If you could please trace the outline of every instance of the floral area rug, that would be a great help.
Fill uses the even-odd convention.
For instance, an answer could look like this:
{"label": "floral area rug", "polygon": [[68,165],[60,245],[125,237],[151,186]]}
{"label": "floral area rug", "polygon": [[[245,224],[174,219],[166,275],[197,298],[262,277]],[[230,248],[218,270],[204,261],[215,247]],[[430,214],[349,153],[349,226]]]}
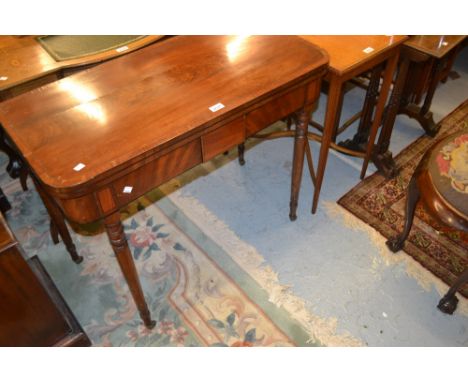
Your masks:
{"label": "floral area rug", "polygon": [[[403,230],[406,192],[409,181],[422,156],[435,141],[445,136],[464,129],[468,130],[468,99],[439,123],[441,127],[437,137],[431,138],[425,135],[421,137],[406,148],[394,159],[401,170],[399,175],[395,179],[387,180],[377,172],[361,182],[338,201],[340,205],[374,228],[387,238],[397,235]],[[445,227],[435,220],[431,218],[422,206],[418,204],[411,232],[405,244],[404,251],[448,285],[452,285],[455,280],[468,266],[468,234]],[[459,291],[468,298],[468,284]]]}
{"label": "floral area rug", "polygon": [[[146,329],[142,324],[105,233],[99,224],[75,227],[72,234],[76,247],[85,260],[79,266],[72,262],[62,243],[54,246],[48,230],[49,218],[31,181],[27,192],[21,191],[18,180],[12,180],[3,172],[0,176],[0,185],[13,207],[5,216],[27,256],[38,255],[70,307],[95,346],[310,346],[319,345],[318,341],[311,341],[310,336],[298,322],[291,318],[288,312],[268,301],[269,295],[252,279],[214,242],[203,234],[190,220],[157,190],[141,198],[122,212],[125,230],[151,313],[157,324],[153,330]],[[0,162],[6,167],[6,158],[2,155]]]}

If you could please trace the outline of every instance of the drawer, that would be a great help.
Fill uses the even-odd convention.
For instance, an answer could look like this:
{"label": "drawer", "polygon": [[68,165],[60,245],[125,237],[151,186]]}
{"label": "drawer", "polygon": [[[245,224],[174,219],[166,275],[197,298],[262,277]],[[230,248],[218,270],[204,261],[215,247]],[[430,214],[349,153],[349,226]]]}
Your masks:
{"label": "drawer", "polygon": [[127,174],[113,182],[112,185],[118,206],[120,207],[125,205],[154,188],[171,179],[202,162],[200,140],[196,139],[161,156],[151,160]]}
{"label": "drawer", "polygon": [[245,131],[244,118],[240,118],[228,123],[202,136],[203,160],[206,161],[223,152],[245,141]]}
{"label": "drawer", "polygon": [[247,114],[246,119],[246,135],[249,136],[256,133],[260,130],[300,109],[300,108],[304,106],[305,96],[305,90],[303,86],[280,97],[266,103],[258,108]]}

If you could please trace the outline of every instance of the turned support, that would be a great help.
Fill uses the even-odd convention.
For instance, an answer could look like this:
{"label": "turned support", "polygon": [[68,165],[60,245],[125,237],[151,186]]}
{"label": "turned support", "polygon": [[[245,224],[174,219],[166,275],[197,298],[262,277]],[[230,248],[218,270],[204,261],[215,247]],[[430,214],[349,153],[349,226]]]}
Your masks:
{"label": "turned support", "polygon": [[298,200],[301,182],[306,146],[308,143],[307,133],[310,116],[310,113],[304,109],[298,113],[297,120],[297,124],[295,130],[293,161],[290,204],[290,212],[289,216],[291,221],[295,221],[297,217],[296,212],[297,212]]}
{"label": "turned support", "polygon": [[156,321],[151,319],[151,315],[146,302],[132,255],[126,239],[122,223],[120,217],[120,213],[117,209],[110,189],[106,188],[98,192],[98,198],[102,212],[107,213],[112,212],[104,218],[104,224],[110,242],[124,277],[128,285],[132,296],[137,306],[141,318],[145,326],[150,329],[156,325]]}

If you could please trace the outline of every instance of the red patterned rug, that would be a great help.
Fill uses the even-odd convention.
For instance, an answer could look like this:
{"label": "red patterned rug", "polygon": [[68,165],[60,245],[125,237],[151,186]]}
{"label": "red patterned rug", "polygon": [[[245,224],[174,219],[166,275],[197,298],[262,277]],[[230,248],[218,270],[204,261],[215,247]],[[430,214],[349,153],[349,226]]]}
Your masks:
{"label": "red patterned rug", "polygon": [[[404,211],[407,186],[416,166],[425,152],[437,139],[464,129],[468,129],[468,100],[467,100],[440,122],[441,128],[436,138],[431,138],[425,135],[418,139],[402,151],[395,159],[401,171],[395,179],[387,180],[377,173],[365,179],[341,198],[337,203],[378,231],[387,238],[394,236],[402,231],[404,222]],[[468,234],[463,232],[448,229],[430,217],[420,204],[416,210],[413,226],[409,236],[405,244],[404,251],[448,285],[452,284],[468,265]],[[466,285],[459,291],[468,299],[468,285]]]}

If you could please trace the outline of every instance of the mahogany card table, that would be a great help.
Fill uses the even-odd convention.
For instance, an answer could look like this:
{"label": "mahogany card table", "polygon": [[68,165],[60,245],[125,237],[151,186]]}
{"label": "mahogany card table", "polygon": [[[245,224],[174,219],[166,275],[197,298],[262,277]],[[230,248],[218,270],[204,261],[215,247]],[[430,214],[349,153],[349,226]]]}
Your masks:
{"label": "mahogany card table", "polygon": [[64,218],[80,223],[88,223],[102,219],[111,244],[144,323],[148,328],[155,325],[147,306],[130,250],[123,231],[119,210],[148,191],[189,169],[237,145],[266,126],[297,111],[299,116],[294,145],[290,203],[290,214],[295,217],[303,166],[307,128],[310,112],[320,93],[321,80],[327,70],[328,56],[320,49],[297,36],[178,36],[161,42],[0,103],[0,121],[8,137],[28,165],[37,188],[51,216],[55,229],[64,241],[75,262],[81,261],[71,240]]}

